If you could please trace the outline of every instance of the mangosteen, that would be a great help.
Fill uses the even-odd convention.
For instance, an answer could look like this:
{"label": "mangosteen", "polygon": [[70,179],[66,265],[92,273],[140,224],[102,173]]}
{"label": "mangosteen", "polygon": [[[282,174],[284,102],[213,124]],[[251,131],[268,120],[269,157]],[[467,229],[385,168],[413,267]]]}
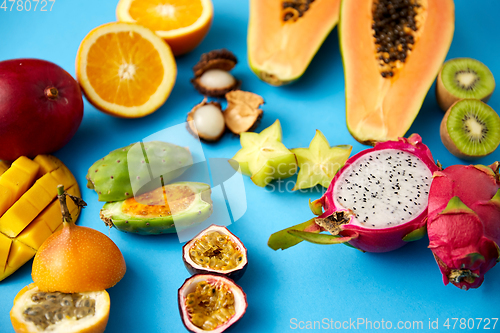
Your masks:
{"label": "mangosteen", "polygon": [[208,331],[215,333],[221,333],[233,325],[246,313],[247,303],[246,295],[241,288],[232,280],[224,276],[209,274],[198,274],[187,279],[178,291],[178,304],[181,317],[186,328],[191,332],[198,333]]}
{"label": "mangosteen", "polygon": [[188,129],[193,135],[197,136],[204,141],[213,142],[217,141],[221,138],[225,131],[225,122],[220,103],[212,102],[207,103],[206,99],[194,107],[187,115]]}
{"label": "mangosteen", "polygon": [[206,273],[211,274],[217,274],[229,277],[236,281],[242,277],[248,265],[247,255],[247,251],[240,239],[230,232],[226,227],[214,225],[211,225],[196,236],[183,246],[183,260],[188,271],[192,274]]}
{"label": "mangosteen", "polygon": [[233,75],[229,71],[237,64],[237,58],[229,51],[225,49],[216,50],[203,54],[199,62],[192,68],[195,76],[191,81],[197,90],[203,95],[213,97],[223,97],[228,92],[238,88],[241,84],[241,81],[235,79]]}
{"label": "mangosteen", "polygon": [[225,96],[228,102],[226,110],[224,112],[224,117],[226,125],[232,133],[239,135],[244,132],[253,131],[258,125],[263,115],[263,110],[259,108],[264,103],[264,99],[259,95],[249,92],[239,90],[235,90],[227,93]]}

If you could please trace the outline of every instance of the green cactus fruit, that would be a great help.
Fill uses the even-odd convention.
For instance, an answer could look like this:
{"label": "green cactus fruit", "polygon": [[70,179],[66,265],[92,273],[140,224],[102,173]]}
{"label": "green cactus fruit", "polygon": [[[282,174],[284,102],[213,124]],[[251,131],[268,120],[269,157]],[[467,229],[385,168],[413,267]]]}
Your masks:
{"label": "green cactus fruit", "polygon": [[213,210],[212,205],[210,185],[204,183],[192,182],[179,182],[167,185],[157,189],[123,201],[106,203],[101,210],[100,215],[101,219],[110,227],[114,227],[122,231],[146,235],[170,233],[174,233],[200,223],[207,219],[211,214]]}
{"label": "green cactus fruit", "polygon": [[240,140],[242,147],[232,159],[238,162],[243,174],[251,176],[251,180],[258,186],[264,187],[274,179],[282,179],[287,178],[295,174],[297,169],[297,162],[294,154],[287,149],[282,142],[282,128],[278,119],[274,124],[264,130],[260,133],[245,132],[240,134]]}
{"label": "green cactus fruit", "polygon": [[162,186],[170,182],[181,175],[193,162],[191,154],[188,149],[170,143],[159,141],[139,142],[113,151],[103,158],[95,162],[89,169],[86,177],[88,181],[87,187],[95,190],[98,194],[98,200],[110,202],[121,201],[134,196]]}

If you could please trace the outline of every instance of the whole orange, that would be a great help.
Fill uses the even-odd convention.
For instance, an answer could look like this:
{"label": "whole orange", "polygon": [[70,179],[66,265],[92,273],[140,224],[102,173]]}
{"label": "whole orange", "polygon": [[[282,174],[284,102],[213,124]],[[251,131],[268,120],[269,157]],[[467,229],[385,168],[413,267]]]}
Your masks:
{"label": "whole orange", "polygon": [[211,0],[120,0],[116,10],[118,21],[123,22],[129,22],[142,25],[150,29],[167,42],[175,56],[181,55],[191,51],[202,42],[210,29],[213,18],[213,5]]}

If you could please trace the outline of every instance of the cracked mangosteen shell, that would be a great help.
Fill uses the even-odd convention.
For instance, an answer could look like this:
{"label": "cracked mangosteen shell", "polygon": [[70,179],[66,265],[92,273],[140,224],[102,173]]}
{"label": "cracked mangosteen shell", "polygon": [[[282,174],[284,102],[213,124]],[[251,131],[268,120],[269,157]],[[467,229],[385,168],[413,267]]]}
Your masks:
{"label": "cracked mangosteen shell", "polygon": [[235,314],[224,324],[209,332],[214,333],[220,333],[225,331],[234,325],[246,312],[248,302],[245,293],[240,286],[236,284],[233,280],[224,276],[211,274],[196,274],[186,280],[178,290],[178,305],[180,314],[184,325],[188,331],[195,333],[208,332],[196,326],[191,321],[185,305],[185,299],[189,293],[195,290],[197,283],[202,281],[206,281],[211,284],[217,283],[226,285],[233,294],[235,302]]}
{"label": "cracked mangosteen shell", "polygon": [[233,90],[239,89],[241,85],[241,81],[236,79],[233,85],[222,88],[212,89],[202,86],[200,82],[200,77],[207,71],[213,69],[219,69],[228,72],[232,70],[237,63],[237,58],[232,52],[226,49],[222,49],[218,50],[215,50],[202,54],[198,63],[193,68],[193,70],[195,77],[190,81],[198,91],[205,96],[216,97],[224,97],[225,94]]}
{"label": "cracked mangosteen shell", "polygon": [[[191,240],[184,245],[182,253],[185,266],[190,274],[215,274],[228,277],[236,281],[240,279],[244,274],[248,265],[248,257],[246,248],[239,238],[232,233],[225,227],[212,224],[207,228],[202,231]],[[229,236],[231,240],[241,252],[243,256],[242,262],[234,268],[230,270],[219,270],[203,267],[192,260],[189,254],[190,249],[194,246],[195,242],[200,239],[206,234],[213,231],[216,231],[222,234]]]}
{"label": "cracked mangosteen shell", "polygon": [[260,107],[265,103],[263,98],[255,93],[238,90],[233,90],[225,95],[228,104],[223,114],[227,128],[234,134],[239,135],[244,132],[251,132],[255,130],[260,123],[264,111]]}
{"label": "cracked mangosteen shell", "polygon": [[210,69],[220,69],[228,72],[234,68],[237,63],[237,59],[235,55],[230,51],[226,49],[222,49],[218,50],[215,50],[202,54],[199,61],[193,68],[193,70],[195,77],[199,77],[205,72]]}
{"label": "cracked mangosteen shell", "polygon": [[197,137],[206,142],[215,142],[221,139],[226,131],[227,127],[224,123],[224,128],[218,136],[212,137],[202,134],[195,128],[194,123],[194,115],[197,110],[201,107],[207,105],[213,105],[220,109],[223,115],[221,104],[217,102],[206,102],[206,98],[202,102],[193,107],[193,109],[188,113],[187,118],[187,129],[193,136]]}

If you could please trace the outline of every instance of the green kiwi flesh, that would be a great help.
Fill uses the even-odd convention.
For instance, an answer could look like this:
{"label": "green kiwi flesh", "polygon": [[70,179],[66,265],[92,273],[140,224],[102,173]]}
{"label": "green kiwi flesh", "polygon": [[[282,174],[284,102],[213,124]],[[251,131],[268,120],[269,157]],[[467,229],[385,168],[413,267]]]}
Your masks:
{"label": "green kiwi flesh", "polygon": [[478,158],[490,154],[497,148],[500,143],[500,118],[496,112],[486,104],[477,99],[463,99],[452,105],[446,114],[441,125],[441,137],[443,142],[450,152],[459,157],[469,159]]}
{"label": "green kiwi flesh", "polygon": [[495,81],[492,73],[483,63],[477,60],[469,58],[458,58],[447,61],[443,66],[439,74],[437,85],[436,84],[438,102],[441,108],[445,111],[455,102],[460,99],[469,98],[479,99],[485,102],[489,99],[495,88]]}
{"label": "green kiwi flesh", "polygon": [[470,98],[481,99],[491,94],[495,87],[495,83],[493,75],[489,69],[481,62],[477,60],[469,58],[459,58],[448,61],[444,64],[442,76],[443,83],[447,90],[455,96],[461,99],[466,98]]}

